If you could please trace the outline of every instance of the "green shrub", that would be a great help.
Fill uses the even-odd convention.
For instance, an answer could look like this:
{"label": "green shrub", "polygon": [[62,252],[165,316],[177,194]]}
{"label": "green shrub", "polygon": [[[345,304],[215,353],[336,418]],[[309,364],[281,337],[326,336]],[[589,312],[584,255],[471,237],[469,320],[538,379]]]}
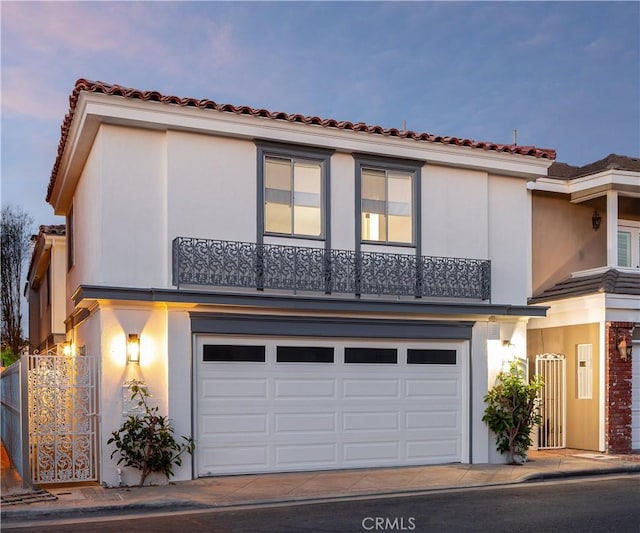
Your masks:
{"label": "green shrub", "polygon": [[111,459],[117,452],[120,456],[117,465],[122,463],[126,466],[133,467],[141,471],[141,478],[138,486],[142,487],[149,474],[156,472],[161,472],[169,478],[174,475],[172,469],[173,465],[181,466],[182,462],[182,455],[185,451],[192,455],[195,445],[191,437],[182,436],[184,444],[178,444],[173,435],[174,429],[167,417],[158,415],[158,407],[150,407],[147,402],[150,395],[144,383],[135,379],[127,382],[133,400],[137,399],[137,406],[143,409],[143,413],[139,415],[130,415],[118,430],[113,432],[107,444],[113,443],[116,448],[111,455]]}
{"label": "green shrub", "polygon": [[7,347],[2,350],[0,355],[2,363],[1,364],[6,367],[10,366],[20,358],[18,354],[17,356],[10,347]]}
{"label": "green shrub", "polygon": [[536,375],[527,383],[524,370],[517,361],[513,361],[508,371],[503,371],[498,374],[495,386],[489,390],[484,400],[487,405],[482,419],[496,435],[497,441],[497,450],[502,453],[507,453],[507,464],[519,464],[515,459],[516,455],[524,457],[527,451],[532,444],[531,433],[533,426],[540,423],[541,418],[538,412],[539,401],[538,394],[544,385],[541,377]]}

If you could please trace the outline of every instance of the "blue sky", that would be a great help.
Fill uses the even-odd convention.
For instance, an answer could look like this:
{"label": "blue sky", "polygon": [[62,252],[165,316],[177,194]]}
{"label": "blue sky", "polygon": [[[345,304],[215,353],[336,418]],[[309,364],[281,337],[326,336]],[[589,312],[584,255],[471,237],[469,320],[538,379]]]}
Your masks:
{"label": "blue sky", "polygon": [[2,203],[16,203],[32,214],[37,224],[62,223],[44,199],[60,136],[60,126],[68,109],[68,97],[78,77],[186,97],[209,98],[215,101],[400,128],[404,122],[415,131],[505,143],[512,142],[512,129],[518,129],[518,144],[557,149],[559,161],[582,166],[612,153],[640,157],[640,2],[259,2],[1,2]]}

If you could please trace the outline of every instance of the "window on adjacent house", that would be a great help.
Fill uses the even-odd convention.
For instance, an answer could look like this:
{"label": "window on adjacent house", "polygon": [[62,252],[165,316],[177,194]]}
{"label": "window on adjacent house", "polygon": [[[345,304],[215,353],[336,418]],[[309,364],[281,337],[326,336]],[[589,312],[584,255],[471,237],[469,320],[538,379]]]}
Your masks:
{"label": "window on adjacent house", "polygon": [[362,240],[367,241],[409,244],[413,243],[413,211],[412,207],[413,187],[413,173],[369,168],[363,168],[361,176],[362,215]]}
{"label": "window on adjacent house", "polygon": [[623,267],[636,268],[640,268],[640,227],[626,226],[621,225],[618,234],[618,241],[617,245],[618,255],[618,266]]}
{"label": "window on adjacent house", "polygon": [[319,237],[323,236],[322,162],[310,160],[277,156],[266,156],[264,160],[264,227],[266,233],[314,237]]}

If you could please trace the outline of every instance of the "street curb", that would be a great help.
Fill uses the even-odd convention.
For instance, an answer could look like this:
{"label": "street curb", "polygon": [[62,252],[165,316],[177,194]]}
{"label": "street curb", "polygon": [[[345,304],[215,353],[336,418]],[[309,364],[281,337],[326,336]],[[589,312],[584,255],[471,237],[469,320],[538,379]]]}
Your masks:
{"label": "street curb", "polygon": [[177,509],[186,510],[210,509],[211,506],[188,500],[168,500],[156,502],[138,502],[96,505],[81,507],[47,508],[31,509],[27,508],[15,509],[2,509],[0,516],[1,521],[8,523],[26,521],[42,521],[85,517],[89,515],[107,512],[130,513],[141,511],[147,512],[173,510]]}
{"label": "street curb", "polygon": [[595,476],[602,475],[623,474],[640,473],[640,464],[621,467],[614,467],[599,469],[598,470],[590,469],[566,471],[559,471],[541,472],[529,474],[522,478],[521,482],[532,482],[565,478]]}

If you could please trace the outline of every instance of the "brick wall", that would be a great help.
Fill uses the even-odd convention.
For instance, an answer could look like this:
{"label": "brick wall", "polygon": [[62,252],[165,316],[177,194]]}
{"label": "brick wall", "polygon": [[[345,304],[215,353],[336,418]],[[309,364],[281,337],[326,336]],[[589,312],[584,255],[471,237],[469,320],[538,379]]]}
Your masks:
{"label": "brick wall", "polygon": [[632,385],[632,365],[630,355],[625,361],[618,351],[618,343],[623,336],[626,340],[627,346],[631,346],[633,323],[623,322],[608,322],[606,326],[606,344],[607,348],[606,375],[606,449],[607,453],[630,453],[632,449],[631,421]]}

